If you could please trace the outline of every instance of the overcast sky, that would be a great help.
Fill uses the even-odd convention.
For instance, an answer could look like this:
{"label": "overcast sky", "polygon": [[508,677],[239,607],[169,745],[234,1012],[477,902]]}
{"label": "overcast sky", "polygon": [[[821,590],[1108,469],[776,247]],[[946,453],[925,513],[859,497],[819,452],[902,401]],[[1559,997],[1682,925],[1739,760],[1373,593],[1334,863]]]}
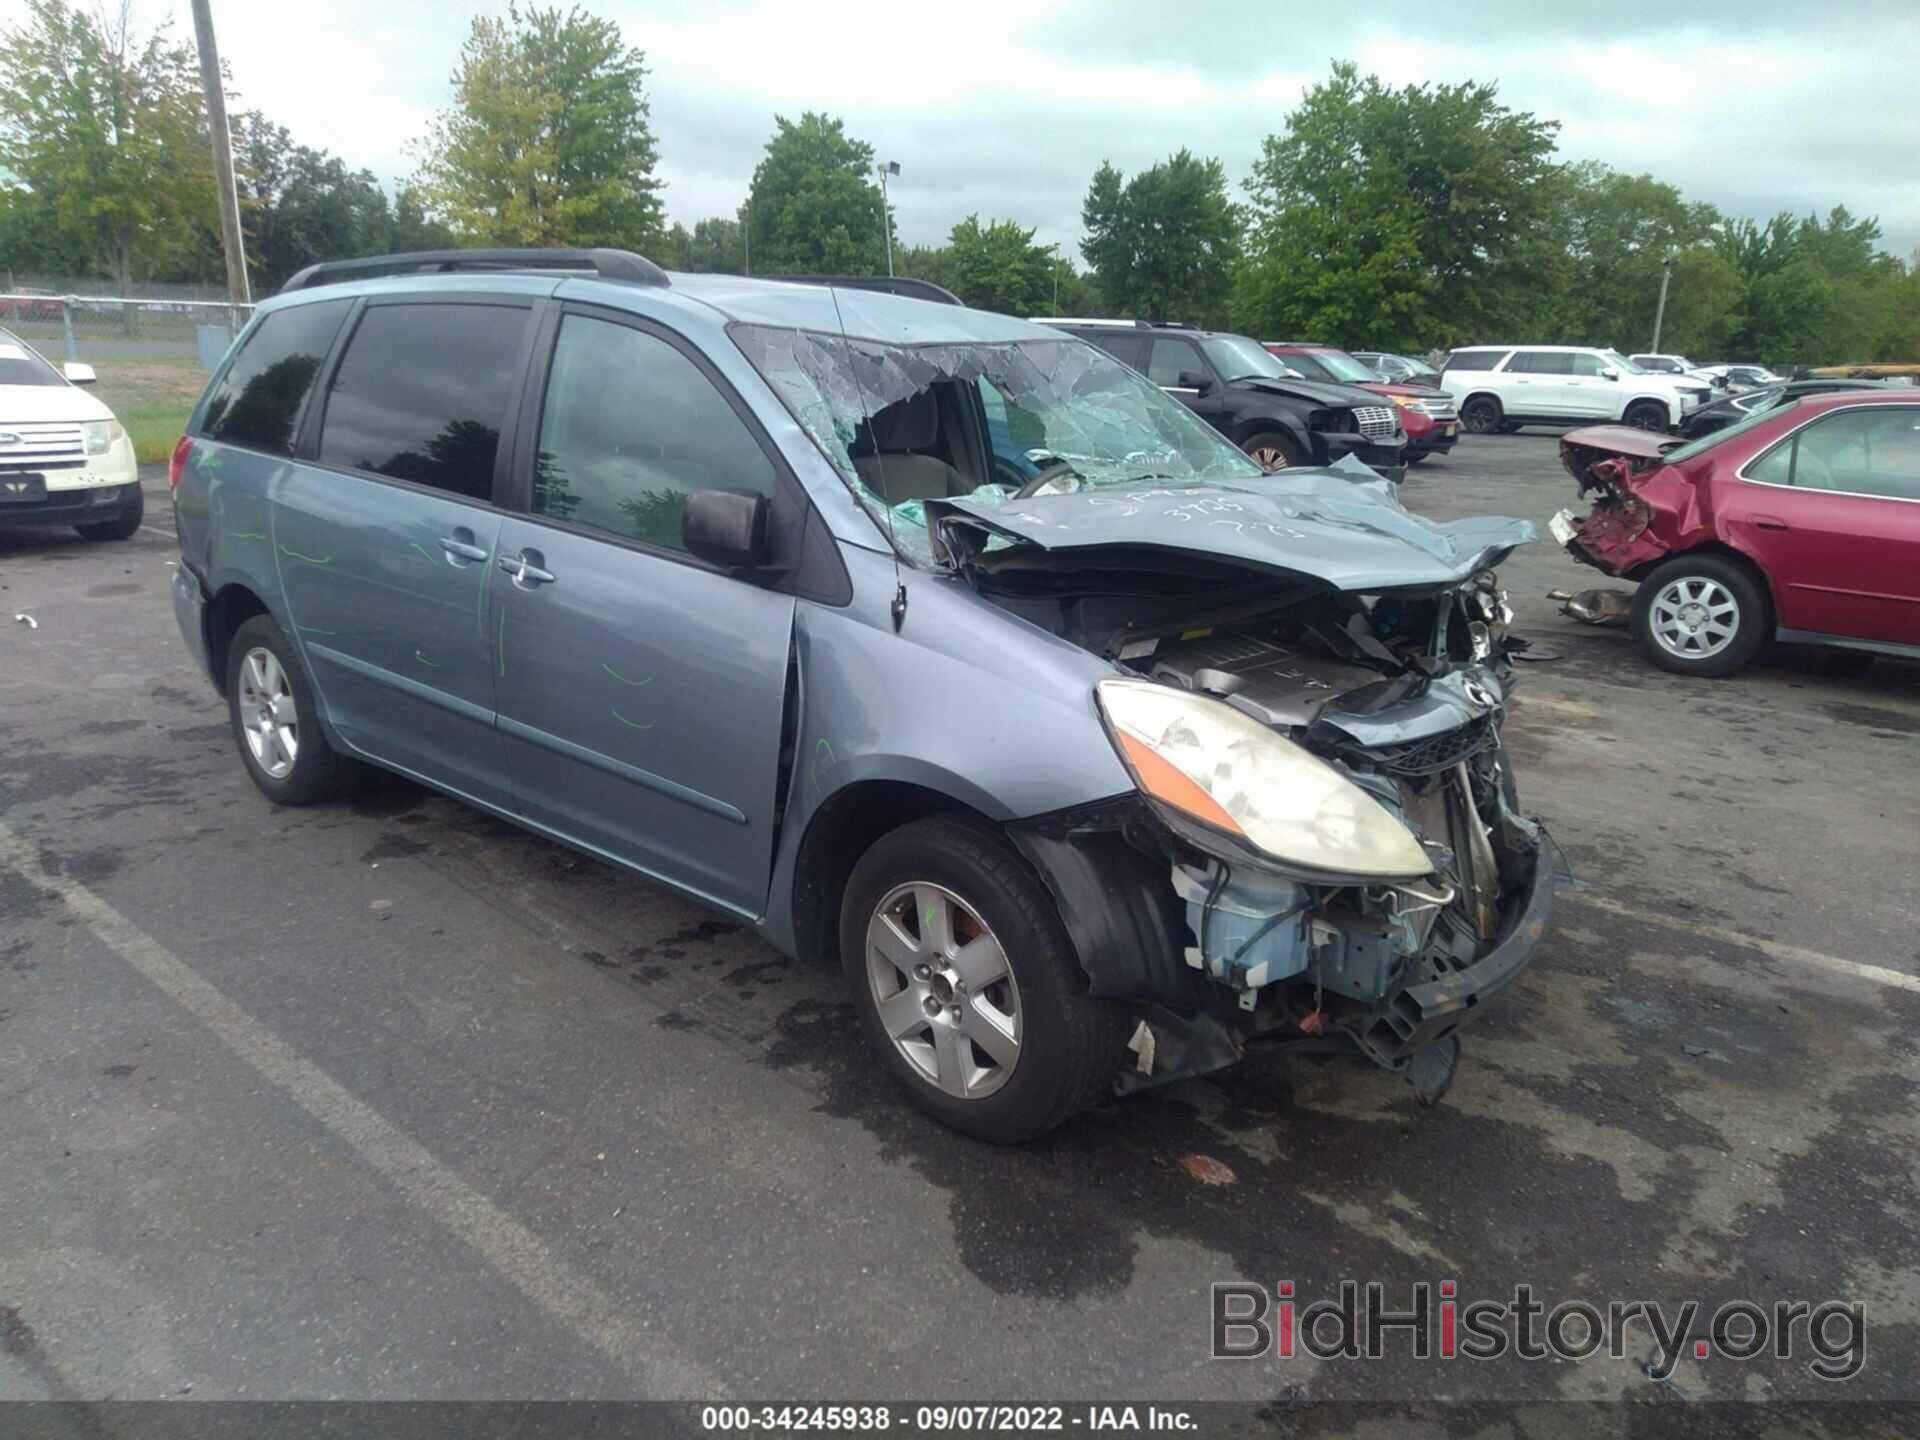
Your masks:
{"label": "overcast sky", "polygon": [[[1560,155],[1650,173],[1731,214],[1756,217],[1843,205],[1880,218],[1887,248],[1905,258],[1920,242],[1920,7],[1914,0],[1677,0],[1588,4],[1526,0],[1389,5],[1265,0],[1157,5],[1140,0],[1026,0],[1009,5],[794,0],[778,3],[584,1],[646,52],[668,216],[686,222],[736,211],[777,114],[825,109],[903,170],[891,187],[900,235],[909,243],[938,243],[965,214],[1015,219],[1071,250],[1090,173],[1106,157],[1128,174],[1183,146],[1224,160],[1237,199],[1262,137],[1279,130],[1304,89],[1343,57],[1392,84],[1491,80],[1509,105],[1561,121]],[[413,170],[410,147],[449,95],[448,77],[474,7],[428,0],[212,0],[222,49],[243,102],[391,184]],[[143,21],[175,13],[178,34],[193,35],[187,0],[134,0]],[[0,14],[22,11],[21,0],[0,0]]]}

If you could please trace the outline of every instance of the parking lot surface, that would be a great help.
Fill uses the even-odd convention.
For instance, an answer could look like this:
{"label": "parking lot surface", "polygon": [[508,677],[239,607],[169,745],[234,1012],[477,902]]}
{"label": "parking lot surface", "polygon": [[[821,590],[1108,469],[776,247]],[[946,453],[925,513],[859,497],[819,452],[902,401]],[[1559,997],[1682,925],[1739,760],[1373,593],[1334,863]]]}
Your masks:
{"label": "parking lot surface", "polygon": [[[906,1105],[863,1054],[837,973],[792,964],[734,925],[647,883],[396,780],[335,808],[273,810],[235,759],[223,705],[187,660],[166,596],[174,550],[163,475],[150,474],[147,529],[118,546],[51,533],[0,535],[0,1271],[0,1395],[35,1397],[802,1397],[1360,1399],[1912,1397],[1920,1387],[1919,1048],[1920,667],[1888,661],[1843,678],[1812,653],[1774,653],[1734,681],[1688,681],[1646,665],[1627,634],[1562,620],[1543,592],[1605,583],[1542,540],[1502,572],[1534,650],[1510,729],[1524,808],[1544,818],[1572,866],[1541,961],[1467,1038],[1462,1074],[1439,1108],[1422,1110],[1404,1082],[1357,1062],[1272,1059],[1089,1113],[1038,1144],[998,1151],[945,1131]],[[1701,1319],[1730,1298],[1859,1301],[1868,1343],[1859,1377],[1834,1387],[1795,1358],[1685,1358],[1664,1384],[1645,1374],[1651,1336],[1618,1361],[1420,1360],[1209,1359],[1211,1283],[1291,1281],[1302,1300],[1337,1294],[1341,1279],[1382,1282],[1389,1300],[1448,1279],[1470,1298],[1700,1301]],[[1409,474],[1406,503],[1440,517],[1504,511],[1544,522],[1573,496],[1547,434],[1477,437]]]}

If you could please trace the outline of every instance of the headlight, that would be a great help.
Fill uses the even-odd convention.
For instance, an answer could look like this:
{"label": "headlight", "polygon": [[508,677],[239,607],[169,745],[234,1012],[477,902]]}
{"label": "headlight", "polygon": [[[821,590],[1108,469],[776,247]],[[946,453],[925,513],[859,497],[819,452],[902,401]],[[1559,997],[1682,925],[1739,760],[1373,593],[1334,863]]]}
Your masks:
{"label": "headlight", "polygon": [[1392,404],[1401,408],[1412,410],[1417,410],[1421,408],[1420,404],[1412,398],[1397,394],[1389,393],[1386,398],[1390,400]]}
{"label": "headlight", "polygon": [[1329,765],[1253,719],[1213,699],[1143,680],[1101,680],[1095,691],[1106,723],[1141,792],[1189,817],[1241,839],[1276,860],[1344,875],[1414,879],[1432,872],[1434,863],[1411,832],[1382,806]]}
{"label": "headlight", "polygon": [[116,420],[83,422],[82,427],[85,443],[85,452],[89,455],[102,455],[107,453],[114,442],[124,435],[123,426]]}

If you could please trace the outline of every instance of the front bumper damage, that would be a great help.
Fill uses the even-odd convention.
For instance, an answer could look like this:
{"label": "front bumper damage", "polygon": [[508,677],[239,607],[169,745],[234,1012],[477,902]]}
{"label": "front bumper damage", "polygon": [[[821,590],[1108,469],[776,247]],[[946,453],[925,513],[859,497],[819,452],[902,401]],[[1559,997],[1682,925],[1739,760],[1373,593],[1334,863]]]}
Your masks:
{"label": "front bumper damage", "polygon": [[[1334,884],[1291,874],[1132,795],[1016,825],[1008,832],[1051,889],[1096,996],[1129,1003],[1136,1017],[1132,1062],[1116,1079],[1117,1092],[1128,1093],[1228,1068],[1255,1045],[1318,1053],[1356,1053],[1409,1078],[1430,1098],[1422,1060],[1442,1056],[1449,1078],[1459,1032],[1534,961],[1550,919],[1555,885],[1545,829],[1511,809],[1496,728],[1477,756],[1434,769],[1405,808],[1437,856],[1436,874],[1411,886]],[[1448,745],[1466,745],[1458,729],[1432,737]]]}

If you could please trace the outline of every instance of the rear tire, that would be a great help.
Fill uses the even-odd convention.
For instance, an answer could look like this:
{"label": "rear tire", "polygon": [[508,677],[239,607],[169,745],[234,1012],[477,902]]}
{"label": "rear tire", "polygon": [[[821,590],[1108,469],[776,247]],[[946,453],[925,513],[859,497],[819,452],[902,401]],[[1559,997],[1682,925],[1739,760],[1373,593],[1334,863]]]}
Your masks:
{"label": "rear tire", "polygon": [[1714,553],[1690,553],[1668,558],[1644,577],[1635,596],[1630,622],[1644,652],[1655,665],[1674,673],[1716,678],[1732,675],[1747,665],[1763,645],[1770,630],[1770,606],[1763,585],[1746,565]]}
{"label": "rear tire", "polygon": [[243,764],[259,789],[276,804],[305,807],[351,791],[361,772],[356,764],[332,749],[319,725],[314,692],[295,651],[270,615],[250,617],[235,633],[228,649],[227,692],[231,726]]}
{"label": "rear tire", "polygon": [[84,538],[91,541],[118,541],[130,538],[137,532],[143,522],[144,502],[140,487],[137,482],[129,487],[112,519],[76,525],[75,530]]}
{"label": "rear tire", "polygon": [[843,969],[862,1028],[878,1060],[919,1108],[953,1128],[995,1144],[1019,1143],[1050,1131],[1108,1091],[1125,1055],[1129,1013],[1119,1005],[1094,999],[1052,898],[1019,854],[993,828],[972,819],[936,815],[898,828],[876,841],[855,865],[844,894],[839,933]]}
{"label": "rear tire", "polygon": [[1242,447],[1249,456],[1268,470],[1300,467],[1309,463],[1298,454],[1297,446],[1288,437],[1276,432],[1259,432],[1247,438]]}
{"label": "rear tire", "polygon": [[1500,428],[1504,419],[1503,407],[1497,398],[1487,395],[1476,395],[1469,398],[1460,408],[1459,417],[1462,428],[1471,434],[1489,434]]}

